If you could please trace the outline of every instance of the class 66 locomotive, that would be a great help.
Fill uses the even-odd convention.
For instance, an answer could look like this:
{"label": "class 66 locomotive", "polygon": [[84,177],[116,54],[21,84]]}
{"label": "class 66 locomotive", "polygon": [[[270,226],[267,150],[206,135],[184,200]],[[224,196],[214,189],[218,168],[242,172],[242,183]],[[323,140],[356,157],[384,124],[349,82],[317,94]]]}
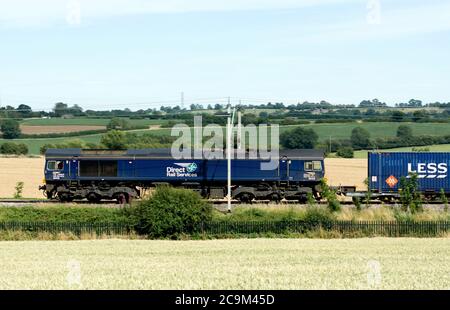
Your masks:
{"label": "class 66 locomotive", "polygon": [[[63,202],[87,198],[91,202],[98,202],[103,199],[129,202],[133,199],[141,197],[143,192],[156,186],[165,185],[190,189],[209,199],[223,199],[227,192],[227,161],[225,155],[220,159],[210,158],[174,159],[170,149],[100,150],[66,149],[48,149],[45,154],[45,184],[39,187],[49,199],[58,199]],[[242,202],[250,202],[256,200],[279,201],[283,199],[304,202],[310,197],[320,200],[322,195],[320,185],[325,173],[323,152],[318,150],[280,150],[275,158],[269,159],[276,162],[269,169],[265,164],[269,160],[251,156],[249,152],[233,153],[231,165],[232,198]]]}

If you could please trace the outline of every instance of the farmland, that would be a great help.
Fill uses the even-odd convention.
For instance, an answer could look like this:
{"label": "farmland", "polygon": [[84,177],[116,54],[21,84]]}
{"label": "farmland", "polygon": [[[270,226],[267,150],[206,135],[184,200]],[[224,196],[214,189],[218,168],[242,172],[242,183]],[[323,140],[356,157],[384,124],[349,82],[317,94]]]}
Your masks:
{"label": "farmland", "polygon": [[[34,119],[27,119],[21,122],[22,125],[31,126],[66,126],[70,125],[97,126],[106,126],[110,122],[110,118],[70,118],[66,119],[62,118],[38,118]],[[142,126],[160,124],[164,123],[164,120],[137,119],[127,119],[132,125],[137,126]]]}
{"label": "farmland", "polygon": [[[450,144],[443,144],[439,145],[434,145],[419,147],[415,147],[421,149],[425,148],[429,150],[431,152],[450,152]],[[398,152],[411,152],[413,149],[413,147],[403,147],[399,148],[395,148],[383,150],[383,151]],[[362,151],[355,151],[354,153],[354,157],[357,158],[367,158],[368,155],[367,155],[369,151],[365,150],[360,150]]]}
{"label": "farmland", "polygon": [[0,242],[0,289],[196,289],[450,289],[450,283],[450,244],[446,238],[426,239],[402,238],[364,238],[360,239],[251,239],[192,241],[106,240],[72,241],[42,241]]}
{"label": "farmland", "polygon": [[[370,132],[372,138],[394,137],[399,124],[390,122],[368,122],[366,123],[325,123],[305,125],[292,125],[280,126],[281,133],[299,126],[314,129],[319,137],[319,141],[326,142],[330,139],[349,139],[352,129],[358,126],[365,128]],[[22,126],[26,126],[27,130],[27,134],[39,133],[62,132],[73,131],[76,126],[104,126],[110,121],[107,119],[96,119],[84,118],[64,119],[56,118],[54,119],[32,119],[22,122]],[[450,134],[450,123],[401,123],[411,126],[414,135],[443,135]],[[39,150],[41,146],[47,143],[63,143],[67,138],[39,138],[37,139],[18,139],[12,140],[0,139],[0,144],[8,141],[21,142],[28,146],[30,154],[39,154]],[[155,126],[164,124],[167,121],[161,120],[134,120],[129,120],[131,125],[136,126],[152,126],[153,128],[137,130],[133,131],[138,134],[149,132],[154,135],[170,135],[170,129],[166,128],[160,129]],[[70,139],[80,139],[84,141],[99,144],[102,134],[81,135]],[[32,126],[41,126],[34,131]],[[364,155],[355,155],[359,157]]]}
{"label": "farmland", "polygon": [[105,126],[91,125],[61,125],[43,126],[35,125],[31,126],[25,125],[20,126],[22,134],[37,135],[42,134],[59,133],[63,133],[76,132],[96,130],[101,130],[106,128]]}

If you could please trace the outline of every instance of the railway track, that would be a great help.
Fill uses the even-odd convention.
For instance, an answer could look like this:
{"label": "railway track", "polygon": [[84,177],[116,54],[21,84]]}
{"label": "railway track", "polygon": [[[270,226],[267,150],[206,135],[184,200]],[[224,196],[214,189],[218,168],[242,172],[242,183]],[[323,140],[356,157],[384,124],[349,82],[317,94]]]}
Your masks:
{"label": "railway track", "polygon": [[[97,203],[93,203],[86,200],[75,200],[71,202],[60,202],[59,200],[29,199],[0,199],[0,205],[48,205],[87,205],[110,206],[110,205],[121,206],[114,200],[103,200]],[[292,205],[307,206],[307,203],[301,203],[297,201],[284,200],[277,203],[267,200],[259,200],[252,203],[245,203],[245,205],[260,205],[283,206]],[[368,206],[391,205],[400,205],[400,202],[391,202],[371,201]],[[212,200],[211,203],[215,206],[227,206],[227,200]],[[439,206],[440,205],[444,205],[439,201],[422,202],[424,206],[433,205]],[[350,200],[340,201],[340,205],[354,206],[354,202]],[[232,205],[234,206],[244,204],[237,200],[232,200]],[[328,202],[318,202],[315,204],[325,206]],[[366,206],[366,202],[361,202],[362,207]]]}

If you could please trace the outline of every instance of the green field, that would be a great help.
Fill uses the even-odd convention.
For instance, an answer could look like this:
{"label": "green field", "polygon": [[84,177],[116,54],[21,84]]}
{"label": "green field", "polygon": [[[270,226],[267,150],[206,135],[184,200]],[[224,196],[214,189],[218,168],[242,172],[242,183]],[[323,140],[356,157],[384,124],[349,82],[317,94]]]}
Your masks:
{"label": "green field", "polygon": [[65,138],[45,138],[23,139],[0,139],[0,144],[7,142],[12,142],[23,143],[27,145],[30,154],[40,154],[40,147],[45,144],[52,143],[62,143],[69,140],[74,139],[80,139],[87,142],[99,143],[102,135],[100,134],[95,134],[93,135],[80,136]]}
{"label": "green field", "polygon": [[218,289],[222,290],[229,289],[450,289],[450,243],[448,238],[423,239],[409,238],[363,238],[357,239],[247,239],[191,241],[109,240],[69,241],[26,241],[0,242],[0,289]]}
{"label": "green field", "polygon": [[[320,141],[328,142],[330,138],[333,139],[349,139],[352,129],[358,126],[365,128],[370,132],[372,138],[394,137],[399,124],[390,122],[385,122],[375,123],[369,122],[367,123],[340,123],[322,124],[300,125],[280,126],[280,133],[293,129],[299,126],[313,129],[317,132]],[[101,138],[101,134],[94,134],[67,138],[20,139],[10,140],[0,139],[0,144],[8,141],[12,141],[25,143],[28,147],[31,154],[39,154],[39,148],[46,143],[60,143],[70,139],[74,139],[78,138],[87,142],[99,143]],[[104,119],[97,119],[79,118],[77,119],[38,119],[28,120],[23,124],[36,125],[104,125],[109,121]],[[450,135],[450,123],[400,123],[410,125],[415,135]],[[162,128],[164,129],[146,130],[138,130],[132,131],[139,134],[149,132],[155,135],[170,135],[171,128]],[[129,120],[134,125],[153,125],[162,124],[165,120],[149,120]],[[366,152],[363,151],[355,153],[355,157],[364,157]],[[442,149],[440,145],[435,148],[445,151],[448,149]],[[411,148],[404,148],[406,150]]]}
{"label": "green field", "polygon": [[[441,145],[420,146],[418,147],[406,147],[387,149],[380,150],[378,151],[385,152],[411,152],[413,148],[417,148],[421,149],[425,148],[429,149],[430,152],[450,152],[450,144],[443,144]],[[365,150],[360,150],[362,151],[355,151],[354,153],[354,157],[357,158],[367,158],[368,155],[367,155],[369,151]]]}
{"label": "green field", "polygon": [[[366,123],[337,123],[323,124],[301,125],[304,127],[311,128],[315,130],[319,136],[319,140],[326,140],[330,138],[335,139],[347,139],[350,137],[352,129],[356,127],[361,127],[368,130],[372,138],[379,138],[392,137],[396,135],[396,132],[399,125],[409,125],[412,129],[414,135],[450,135],[450,123],[409,123],[405,122],[400,123],[388,122],[368,122]],[[285,130],[286,126],[282,129]]]}
{"label": "green field", "polygon": [[[45,126],[60,125],[58,126],[65,125],[69,126],[72,125],[89,125],[106,126],[110,121],[110,119],[104,118],[75,118],[71,119],[55,118],[45,119],[41,118],[39,119],[27,119],[22,121],[21,124],[25,125],[36,126]],[[139,126],[156,125],[165,123],[168,121],[162,120],[138,119],[132,119],[126,118],[130,123],[131,125],[135,126]]]}
{"label": "green field", "polygon": [[[23,143],[27,145],[30,154],[40,154],[40,147],[46,144],[50,143],[54,144],[57,143],[61,143],[75,139],[79,139],[84,141],[88,143],[94,143],[99,144],[103,134],[93,134],[91,135],[85,135],[63,138],[43,138],[21,139],[0,139],[0,144],[7,142],[12,142]],[[147,132],[156,135],[166,135],[164,134],[170,135],[170,129],[152,130],[148,130],[145,129],[141,130],[133,130],[128,132],[134,132],[138,134],[142,134]]]}

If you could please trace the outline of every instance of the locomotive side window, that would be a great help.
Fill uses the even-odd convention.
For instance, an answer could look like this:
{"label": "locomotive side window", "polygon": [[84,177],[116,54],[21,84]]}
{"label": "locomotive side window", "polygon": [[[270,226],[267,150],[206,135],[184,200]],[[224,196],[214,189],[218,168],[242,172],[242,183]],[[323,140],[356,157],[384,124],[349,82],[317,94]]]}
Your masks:
{"label": "locomotive side window", "polygon": [[83,177],[97,177],[98,175],[98,161],[92,160],[84,160],[79,162],[80,166],[79,171],[79,175]]}
{"label": "locomotive side window", "polygon": [[113,177],[117,176],[117,161],[99,161],[99,176],[109,177]]}
{"label": "locomotive side window", "polygon": [[48,161],[47,164],[47,170],[62,170],[64,167],[64,162],[62,161]]}
{"label": "locomotive side window", "polygon": [[80,176],[85,177],[113,177],[117,176],[117,161],[91,160],[80,161]]}
{"label": "locomotive side window", "polygon": [[304,170],[307,171],[322,171],[322,165],[321,161],[309,161],[304,163]]}

